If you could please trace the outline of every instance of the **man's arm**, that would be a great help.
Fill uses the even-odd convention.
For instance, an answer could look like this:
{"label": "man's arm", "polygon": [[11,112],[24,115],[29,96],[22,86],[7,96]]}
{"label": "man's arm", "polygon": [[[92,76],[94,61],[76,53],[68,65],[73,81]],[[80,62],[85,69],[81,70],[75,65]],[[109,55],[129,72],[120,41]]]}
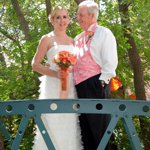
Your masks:
{"label": "man's arm", "polygon": [[111,78],[115,76],[116,76],[116,71],[115,71],[117,67],[118,63],[117,48],[116,40],[114,36],[110,30],[108,29],[106,29],[103,42],[102,41],[101,57],[101,63],[102,61],[101,68],[101,75],[99,79],[105,81],[106,84],[108,84]]}

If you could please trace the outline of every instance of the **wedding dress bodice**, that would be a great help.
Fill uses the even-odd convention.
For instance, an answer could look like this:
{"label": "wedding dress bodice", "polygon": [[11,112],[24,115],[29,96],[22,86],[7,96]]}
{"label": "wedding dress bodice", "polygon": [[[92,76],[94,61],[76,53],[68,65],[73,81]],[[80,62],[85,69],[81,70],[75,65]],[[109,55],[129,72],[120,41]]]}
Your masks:
{"label": "wedding dress bodice", "polygon": [[[61,80],[54,77],[43,75],[45,76],[43,76],[39,78],[41,82],[40,87],[40,94],[39,98],[41,99],[54,98],[61,98],[59,97],[61,88],[60,81]],[[72,45],[56,45],[52,47],[47,51],[46,57],[47,55],[47,60],[50,65],[50,69],[55,70],[59,69],[58,68],[57,64],[53,62],[53,59],[56,54],[61,51],[67,51],[73,53],[74,53],[75,49],[74,51],[74,46]],[[73,74],[71,73],[69,73],[69,85],[68,98],[74,98],[76,97],[75,86],[74,88]]]}
{"label": "wedding dress bodice", "polygon": [[74,53],[74,46],[72,45],[56,45],[52,47],[47,51],[47,57],[49,65],[50,63],[50,68],[54,70],[58,69],[57,68],[56,62],[55,64],[52,60],[57,53],[61,51],[67,51],[73,53]]}

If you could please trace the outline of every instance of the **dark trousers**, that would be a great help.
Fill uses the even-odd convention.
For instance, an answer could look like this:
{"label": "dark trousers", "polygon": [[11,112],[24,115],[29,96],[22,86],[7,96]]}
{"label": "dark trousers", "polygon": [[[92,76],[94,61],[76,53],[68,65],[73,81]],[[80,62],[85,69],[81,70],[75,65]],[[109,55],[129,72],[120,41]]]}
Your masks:
{"label": "dark trousers", "polygon": [[[81,132],[84,149],[85,150],[97,150],[97,148],[104,133],[107,127],[110,120],[110,115],[102,114],[81,114],[79,118],[80,122]],[[104,86],[103,88],[99,79],[100,74],[99,74],[86,80],[76,85],[77,94],[79,99],[86,98],[100,99],[104,99],[105,97],[106,92]],[[107,145],[105,150],[109,150],[109,146]]]}

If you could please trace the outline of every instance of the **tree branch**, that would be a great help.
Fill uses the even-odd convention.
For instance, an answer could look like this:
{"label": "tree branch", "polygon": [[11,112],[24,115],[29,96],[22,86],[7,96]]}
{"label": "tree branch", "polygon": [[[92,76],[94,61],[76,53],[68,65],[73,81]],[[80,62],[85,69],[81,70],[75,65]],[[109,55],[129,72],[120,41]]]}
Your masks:
{"label": "tree branch", "polygon": [[21,9],[17,0],[11,0],[13,6],[16,13],[18,19],[20,23],[22,29],[24,33],[25,37],[26,40],[30,40],[31,38],[31,36],[29,30],[28,23],[25,19],[24,15],[21,10]]}
{"label": "tree branch", "polygon": [[6,31],[0,28],[0,32],[6,37],[13,41],[13,42],[18,43],[18,41],[14,38],[13,37],[12,35],[11,35]]}

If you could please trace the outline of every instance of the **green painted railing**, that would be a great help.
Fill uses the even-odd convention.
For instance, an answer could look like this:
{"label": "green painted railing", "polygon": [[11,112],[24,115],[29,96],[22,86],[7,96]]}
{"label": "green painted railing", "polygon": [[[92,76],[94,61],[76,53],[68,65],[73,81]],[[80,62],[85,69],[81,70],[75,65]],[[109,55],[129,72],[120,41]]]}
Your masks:
{"label": "green painted railing", "polygon": [[55,149],[51,140],[41,119],[41,114],[46,113],[88,113],[107,114],[111,114],[111,120],[99,145],[98,150],[104,150],[108,142],[119,119],[120,117],[123,122],[125,129],[127,133],[133,150],[142,150],[142,147],[134,125],[132,119],[133,116],[145,116],[150,117],[150,102],[135,100],[137,101],[127,100],[117,100],[111,99],[101,100],[103,99],[95,100],[69,100],[19,100],[3,102],[0,102],[0,116],[11,115],[22,115],[22,119],[18,129],[18,131],[14,140],[12,140],[11,136],[8,131],[5,127],[2,121],[0,121],[0,129],[5,138],[8,140],[11,146],[11,150],[17,150],[22,139],[27,125],[30,118],[34,118],[36,123],[40,130],[44,139],[49,150],[55,150]]}

